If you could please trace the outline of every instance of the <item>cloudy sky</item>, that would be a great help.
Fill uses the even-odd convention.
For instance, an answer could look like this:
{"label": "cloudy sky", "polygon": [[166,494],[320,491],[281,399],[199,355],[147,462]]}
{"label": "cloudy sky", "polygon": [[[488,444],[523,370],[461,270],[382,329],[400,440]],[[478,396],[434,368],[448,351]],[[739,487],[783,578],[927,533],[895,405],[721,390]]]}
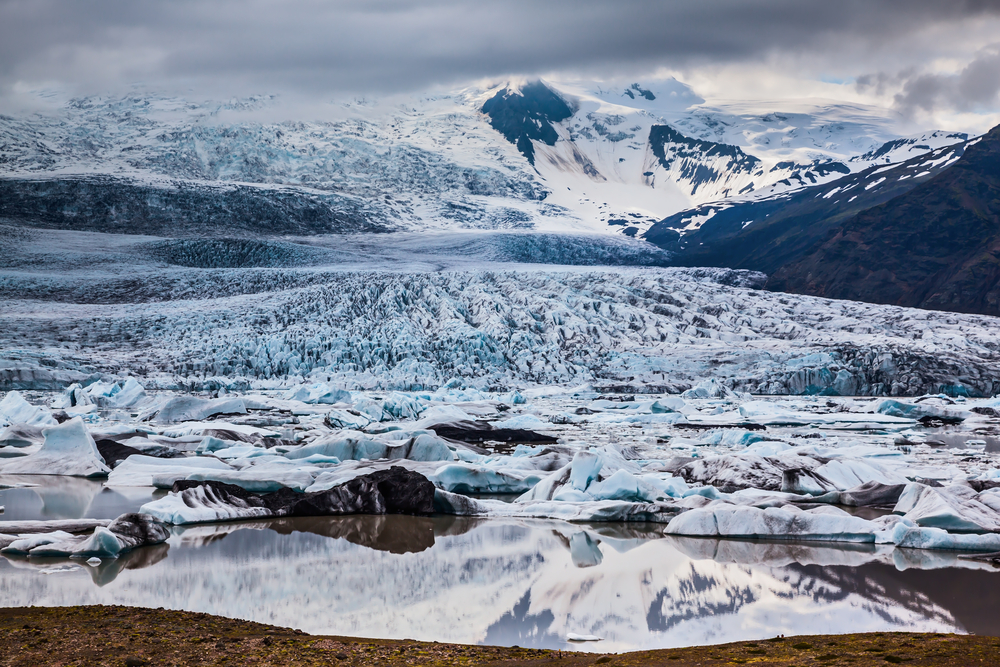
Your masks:
{"label": "cloudy sky", "polygon": [[772,99],[821,97],[890,106],[918,126],[980,131],[1000,121],[1000,0],[420,0],[283,0],[155,0],[0,0],[0,102],[9,107],[38,89],[57,89],[79,94],[113,94],[137,83],[160,90],[221,98],[251,93],[276,93],[304,100],[329,100],[358,95],[385,95],[432,89],[509,76],[581,77],[603,79],[674,75],[708,99]]}

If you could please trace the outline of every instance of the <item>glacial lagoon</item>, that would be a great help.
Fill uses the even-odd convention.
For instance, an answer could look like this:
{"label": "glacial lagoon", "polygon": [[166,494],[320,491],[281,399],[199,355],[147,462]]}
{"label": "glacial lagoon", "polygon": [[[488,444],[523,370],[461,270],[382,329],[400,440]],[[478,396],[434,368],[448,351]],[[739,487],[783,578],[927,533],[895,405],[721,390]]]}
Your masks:
{"label": "glacial lagoon", "polygon": [[[141,548],[95,567],[79,560],[0,557],[0,598],[5,606],[111,604],[190,610],[298,628],[310,633],[605,651],[706,644],[785,635],[892,630],[958,632],[1000,635],[1000,572],[987,564],[962,560],[952,553],[868,545],[825,545],[689,538],[666,535],[659,524],[575,524],[561,521],[440,516],[357,516],[290,518],[172,528],[168,543]],[[114,518],[164,493],[147,488],[106,489],[100,482],[76,478],[33,476],[36,487],[0,490],[0,522],[33,519]],[[601,642],[568,643],[569,634],[601,636]]]}

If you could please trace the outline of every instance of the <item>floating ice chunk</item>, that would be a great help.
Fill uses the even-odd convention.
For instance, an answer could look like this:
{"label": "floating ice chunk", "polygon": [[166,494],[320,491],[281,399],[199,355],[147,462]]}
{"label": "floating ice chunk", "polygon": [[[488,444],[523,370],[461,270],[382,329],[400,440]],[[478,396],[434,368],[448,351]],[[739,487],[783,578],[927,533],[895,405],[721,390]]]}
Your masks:
{"label": "floating ice chunk", "polygon": [[[116,534],[108,528],[98,527],[91,536],[72,549],[72,554],[82,556],[97,556],[111,558],[115,558],[124,550],[124,546]],[[62,555],[62,554],[40,552],[31,554],[34,556],[47,555]]]}
{"label": "floating ice chunk", "polygon": [[690,389],[685,391],[681,395],[681,399],[727,398],[732,397],[737,397],[735,393],[716,379],[712,378]]}
{"label": "floating ice chunk", "polygon": [[839,493],[839,502],[844,505],[858,507],[887,506],[894,508],[907,484],[897,484],[887,485],[876,482],[868,482],[857,487]]}
{"label": "floating ice chunk", "polygon": [[826,512],[804,511],[793,506],[760,508],[748,506],[739,506],[718,502],[702,508],[689,510],[675,517],[668,525],[665,533],[677,535],[712,537],[785,539],[815,541],[856,542],[875,542],[874,526],[868,521],[842,513],[832,514]]}
{"label": "floating ice chunk", "polygon": [[743,418],[748,419],[760,424],[790,426],[806,425],[823,421],[822,416],[796,412],[792,411],[781,405],[765,401],[749,401],[739,406],[738,411]]}
{"label": "floating ice chunk", "polygon": [[515,502],[522,503],[534,501],[550,500],[566,486],[569,484],[571,472],[571,464],[568,464],[563,467],[551,473],[540,481],[529,490],[517,498]]}
{"label": "floating ice chunk", "polygon": [[515,416],[507,419],[491,423],[494,428],[517,429],[527,429],[550,428],[551,424],[542,420],[535,415],[527,414]]}
{"label": "floating ice chunk", "polygon": [[371,424],[373,420],[367,416],[353,411],[334,409],[326,413],[325,423],[332,428],[339,429],[361,430]]}
{"label": "floating ice chunk", "polygon": [[604,501],[562,502],[551,500],[508,503],[496,500],[480,500],[438,489],[435,493],[434,506],[438,513],[466,516],[532,518],[548,518],[576,522],[598,522],[631,521],[666,523],[682,509],[674,505],[655,503],[638,503],[623,501]]}
{"label": "floating ice chunk", "polygon": [[791,446],[785,443],[776,441],[763,440],[748,446],[743,453],[752,454],[761,457],[773,457],[778,455],[791,449]]}
{"label": "floating ice chunk", "polygon": [[286,454],[289,459],[300,459],[315,454],[334,457],[342,461],[355,460],[405,459],[417,461],[450,461],[454,459],[454,455],[444,440],[435,435],[421,434],[404,441],[387,441],[377,440],[363,436],[355,437],[341,437],[338,433],[318,440]]}
{"label": "floating ice chunk", "polygon": [[1000,534],[953,534],[939,528],[917,526],[905,520],[897,523],[891,533],[892,542],[899,547],[918,549],[929,549],[991,552],[1000,551]]}
{"label": "floating ice chunk", "polygon": [[725,455],[694,460],[679,469],[678,473],[689,483],[695,481],[714,486],[727,493],[742,489],[752,488],[776,491],[780,489],[782,481],[782,469],[769,460],[759,456],[742,453],[738,455]]}
{"label": "floating ice chunk", "polygon": [[369,419],[373,422],[380,422],[386,419],[387,416],[391,418],[391,415],[387,415],[383,408],[381,403],[366,397],[360,397],[354,400],[353,409]]}
{"label": "floating ice chunk", "polygon": [[110,487],[117,486],[154,486],[154,476],[172,475],[174,479],[183,479],[192,473],[204,470],[233,470],[230,465],[214,457],[189,457],[165,459],[142,455],[132,455],[119,464],[111,473],[105,485]]}
{"label": "floating ice chunk", "polygon": [[144,504],[140,509],[141,513],[148,514],[166,523],[176,525],[236,520],[272,516],[272,512],[265,507],[253,505],[227,494],[220,494],[212,485],[200,485],[178,492],[173,492],[163,498]]}
{"label": "floating ice chunk", "polygon": [[571,633],[567,633],[566,640],[572,642],[580,642],[603,641],[603,638],[594,635],[590,635]]}
{"label": "floating ice chunk", "polygon": [[[704,437],[703,442],[708,445],[734,447],[746,447],[766,439],[764,435],[757,431],[750,431],[742,429],[732,428],[726,429],[718,429],[708,432]],[[788,449],[787,444],[783,448]],[[782,443],[772,443],[775,444],[784,444]]]}
{"label": "floating ice chunk", "polygon": [[153,475],[153,485],[159,488],[171,488],[178,479],[193,481],[216,481],[234,485],[255,493],[270,493],[286,488],[296,491],[303,492],[313,484],[318,468],[302,468],[283,471],[273,470],[259,470],[252,468],[240,470],[204,470],[192,472],[179,479],[174,473]]}
{"label": "floating ice chunk", "polygon": [[875,412],[889,416],[902,417],[919,420],[923,418],[934,418],[949,422],[957,422],[962,421],[968,417],[970,413],[964,410],[952,409],[927,403],[909,403],[895,399],[886,399],[879,402],[875,407]]}
{"label": "floating ice chunk", "polygon": [[0,426],[5,426],[13,424],[27,424],[33,426],[56,426],[58,423],[46,408],[29,404],[18,391],[9,391],[0,403]]}
{"label": "floating ice chunk", "polygon": [[43,430],[44,442],[37,452],[12,460],[0,462],[0,473],[9,474],[40,474],[88,477],[103,477],[108,475],[110,469],[103,460],[94,441],[80,418],[75,418],[60,425]]}
{"label": "floating ice chunk", "polygon": [[637,476],[623,469],[619,469],[603,480],[592,483],[588,488],[586,493],[594,500],[626,500],[636,502],[653,502],[679,496],[681,493],[671,493],[668,491],[679,490],[681,484],[686,491],[688,486],[680,480],[678,485],[674,486],[662,482],[653,475]]}
{"label": "floating ice chunk", "polygon": [[845,490],[871,482],[887,485],[900,484],[905,484],[909,481],[903,476],[887,469],[875,462],[848,458],[841,458],[826,463],[815,469],[816,473],[833,483],[837,490]]}
{"label": "floating ice chunk", "polygon": [[683,399],[676,397],[666,397],[654,401],[650,406],[650,411],[655,414],[678,412],[685,412],[688,408],[687,404]]}
{"label": "floating ice chunk", "polygon": [[417,398],[398,392],[394,392],[388,395],[383,402],[383,409],[393,418],[399,420],[416,420],[423,409],[423,406]]}
{"label": "floating ice chunk", "polygon": [[133,378],[129,377],[119,391],[108,397],[105,403],[108,407],[119,408],[129,408],[135,406],[146,397],[146,392],[140,383]]}
{"label": "floating ice chunk", "polygon": [[450,405],[435,405],[428,408],[422,412],[421,419],[412,424],[412,428],[419,429],[427,429],[440,424],[446,424],[465,421],[468,422],[475,422],[474,416],[456,406]]}
{"label": "floating ice chunk", "polygon": [[0,550],[4,554],[19,555],[26,554],[36,547],[63,541],[73,537],[70,533],[63,531],[52,531],[54,532],[33,534],[18,538]]}
{"label": "floating ice chunk", "polygon": [[228,448],[232,446],[232,442],[211,436],[204,436],[195,451],[199,454],[217,452]]}
{"label": "floating ice chunk", "polygon": [[520,405],[524,404],[527,402],[524,396],[515,390],[498,397],[501,402],[511,406]]}
{"label": "floating ice chunk", "polygon": [[596,479],[603,465],[603,460],[600,455],[590,451],[582,451],[576,453],[570,467],[569,484],[574,488],[580,491],[585,491],[590,483]]}
{"label": "floating ice chunk", "polygon": [[523,493],[532,488],[543,478],[543,474],[534,471],[502,470],[480,465],[474,465],[463,463],[444,465],[428,477],[437,487],[455,493]]}
{"label": "floating ice chunk", "polygon": [[246,414],[247,410],[242,399],[238,397],[229,397],[214,399],[203,399],[192,396],[176,396],[165,403],[159,410],[156,416],[158,422],[168,423],[190,421],[201,421],[218,414]]}
{"label": "floating ice chunk", "polygon": [[292,400],[310,404],[326,404],[351,403],[351,393],[345,390],[323,383],[310,385],[301,385],[288,390],[283,396],[283,400]]}
{"label": "floating ice chunk", "polygon": [[566,503],[581,503],[595,500],[588,492],[578,490],[569,486],[561,486],[553,495],[551,500]]}
{"label": "floating ice chunk", "polygon": [[210,481],[197,484],[185,482],[167,496],[144,505],[141,510],[164,521],[178,525],[270,516],[326,516],[350,514],[428,514],[433,512],[434,485],[422,475],[399,466],[373,471],[322,491],[306,493],[253,493],[232,485]]}
{"label": "floating ice chunk", "polygon": [[96,567],[100,566],[103,562],[101,558],[95,556],[89,558],[85,561],[87,565],[89,565],[92,567]]}
{"label": "floating ice chunk", "polygon": [[0,447],[9,447],[22,448],[40,444],[44,439],[41,427],[24,424],[15,424],[4,429],[0,434]]}
{"label": "floating ice chunk", "polygon": [[1000,531],[1000,514],[980,501],[975,491],[966,486],[950,486],[942,488],[933,488],[917,483],[910,483],[904,489],[893,511],[911,521],[918,526],[939,528],[952,532],[979,532]]}
{"label": "floating ice chunk", "polygon": [[839,490],[835,484],[816,471],[803,468],[784,470],[782,476],[781,491],[785,493],[818,496]]}

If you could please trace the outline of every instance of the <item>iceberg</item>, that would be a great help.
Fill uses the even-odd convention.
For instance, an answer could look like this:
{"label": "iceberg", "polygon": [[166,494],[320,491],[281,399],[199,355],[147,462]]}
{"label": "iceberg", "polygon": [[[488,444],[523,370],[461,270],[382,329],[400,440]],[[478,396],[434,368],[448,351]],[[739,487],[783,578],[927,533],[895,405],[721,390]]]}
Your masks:
{"label": "iceberg", "polygon": [[300,493],[287,489],[272,493],[258,494],[234,485],[210,481],[178,481],[168,496],[143,505],[140,511],[174,525],[213,522],[262,517],[321,516],[352,514],[431,514],[434,510],[434,485],[421,474],[396,466],[360,476],[326,490],[312,493]]}
{"label": "iceberg", "polygon": [[0,549],[0,553],[23,555],[31,557],[115,558],[138,547],[164,543],[170,534],[164,525],[149,515],[131,513],[122,515],[107,525],[94,527],[92,535],[75,535],[62,531],[56,531],[31,535],[11,542],[7,547]]}
{"label": "iceberg", "polygon": [[9,391],[0,403],[0,426],[5,426],[19,424],[42,427],[49,426],[56,426],[58,423],[47,409],[30,405],[18,391]]}
{"label": "iceberg", "polygon": [[310,385],[302,385],[288,390],[283,396],[283,400],[292,400],[310,404],[326,404],[351,403],[351,395],[349,391],[323,383]]}
{"label": "iceberg", "polygon": [[934,488],[918,483],[909,483],[904,489],[893,511],[920,527],[939,528],[952,532],[1000,532],[1000,514],[980,501],[975,491],[969,487],[954,485],[942,488]]}
{"label": "iceberg", "polygon": [[845,542],[863,543],[875,541],[875,526],[866,520],[851,516],[845,512],[830,507],[819,510],[803,510],[793,506],[760,508],[734,505],[721,501],[715,501],[708,506],[681,513],[668,524],[665,533],[685,536]]}
{"label": "iceberg", "polygon": [[10,447],[21,448],[28,447],[42,443],[44,439],[43,431],[42,427],[25,424],[22,423],[6,427],[0,434],[0,447]]}
{"label": "iceberg", "polygon": [[40,449],[32,454],[12,460],[0,461],[0,473],[7,474],[57,475],[88,477],[106,477],[111,471],[102,458],[93,439],[89,433],[81,418],[77,417],[66,422],[43,430],[44,441]]}
{"label": "iceberg", "polygon": [[221,414],[246,414],[247,410],[241,397],[230,397],[214,399],[203,399],[191,396],[176,396],[166,402],[159,410],[156,415],[156,421],[163,423],[172,423],[190,421],[201,421],[213,416]]}
{"label": "iceberg", "polygon": [[232,466],[214,457],[187,457],[166,459],[143,455],[131,455],[111,472],[105,485],[110,487],[119,486],[154,486],[154,478],[169,475],[177,479],[184,479],[190,474],[206,470],[225,471],[233,471]]}
{"label": "iceberg", "polygon": [[451,492],[464,494],[475,493],[523,493],[531,489],[543,478],[543,474],[538,472],[507,469],[503,470],[483,465],[477,465],[466,463],[454,463],[443,466],[428,477],[439,488]]}

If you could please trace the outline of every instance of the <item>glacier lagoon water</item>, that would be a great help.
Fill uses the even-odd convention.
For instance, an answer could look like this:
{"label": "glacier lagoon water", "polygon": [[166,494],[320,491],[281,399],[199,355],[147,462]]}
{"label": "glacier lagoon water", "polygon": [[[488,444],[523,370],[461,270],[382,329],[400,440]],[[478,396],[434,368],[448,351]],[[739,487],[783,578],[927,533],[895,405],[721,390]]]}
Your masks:
{"label": "glacier lagoon water", "polygon": [[[144,548],[96,567],[69,560],[0,558],[0,599],[5,606],[37,605],[120,604],[192,610],[299,628],[314,633],[609,651],[714,643],[783,635],[888,630],[953,631],[1000,635],[1000,573],[985,565],[959,560],[947,553],[860,546],[837,547],[683,538],[662,535],[662,525],[574,524],[557,521],[388,516],[350,516],[284,519],[176,528],[167,544]],[[137,508],[154,493],[151,489],[109,490],[83,479],[34,477],[38,487],[0,490],[0,521],[113,516]],[[597,635],[603,642],[579,645],[566,642],[568,633]]]}

